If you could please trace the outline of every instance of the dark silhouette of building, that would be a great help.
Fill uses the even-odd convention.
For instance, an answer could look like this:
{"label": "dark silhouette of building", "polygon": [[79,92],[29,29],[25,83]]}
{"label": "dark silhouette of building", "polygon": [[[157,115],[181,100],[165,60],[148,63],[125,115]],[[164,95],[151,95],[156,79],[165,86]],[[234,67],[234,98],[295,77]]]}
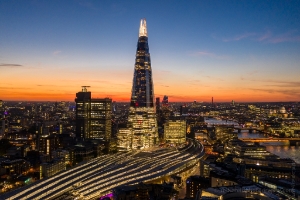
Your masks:
{"label": "dark silhouette of building", "polygon": [[98,99],[91,99],[91,92],[87,91],[88,86],[82,86],[82,91],[75,94],[77,95],[75,100],[76,104],[76,137],[82,139],[100,139],[108,142],[111,138],[111,121],[112,103],[112,99],[108,98]]}
{"label": "dark silhouette of building", "polygon": [[156,99],[156,110],[159,110],[160,108],[160,98],[158,96]]}
{"label": "dark silhouette of building", "polygon": [[205,189],[210,187],[210,180],[211,179],[200,176],[194,175],[196,176],[191,176],[187,178],[186,183],[186,197],[189,198],[195,198],[197,193],[200,189]]}
{"label": "dark silhouette of building", "polygon": [[162,101],[162,107],[168,107],[168,102],[169,104],[168,100],[168,96],[165,95]]}
{"label": "dark silhouette of building", "polygon": [[52,152],[55,150],[59,148],[59,139],[58,134],[52,134],[50,135],[42,135],[39,139],[39,152],[47,155],[52,156]]}

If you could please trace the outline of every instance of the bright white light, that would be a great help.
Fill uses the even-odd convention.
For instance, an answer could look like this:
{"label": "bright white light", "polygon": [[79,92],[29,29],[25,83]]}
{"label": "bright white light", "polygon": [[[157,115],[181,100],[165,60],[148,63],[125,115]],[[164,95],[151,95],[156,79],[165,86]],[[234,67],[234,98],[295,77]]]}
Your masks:
{"label": "bright white light", "polygon": [[144,17],[142,20],[141,18],[139,33],[139,37],[144,36],[148,37],[147,33],[147,29],[146,20]]}

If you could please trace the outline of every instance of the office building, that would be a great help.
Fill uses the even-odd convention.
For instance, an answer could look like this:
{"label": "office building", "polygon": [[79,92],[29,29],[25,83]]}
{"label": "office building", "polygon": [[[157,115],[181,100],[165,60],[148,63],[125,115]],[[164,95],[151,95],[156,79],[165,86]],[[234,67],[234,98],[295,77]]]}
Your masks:
{"label": "office building", "polygon": [[162,107],[168,107],[168,102],[169,104],[168,100],[168,96],[166,94],[163,98],[162,103]]}
{"label": "office building", "polygon": [[82,86],[82,91],[75,94],[77,95],[75,100],[76,104],[76,137],[82,139],[99,139],[105,141],[109,141],[111,137],[111,121],[112,103],[112,99],[108,98],[104,98],[98,99],[91,98],[91,92],[87,91],[88,86]]}
{"label": "office building", "polygon": [[[141,149],[150,147],[155,145],[158,138],[158,132],[157,125],[156,112],[154,102],[154,90],[153,85],[151,63],[149,50],[148,43],[148,38],[146,20],[142,19],[140,24],[139,35],[137,46],[135,65],[134,72],[132,90],[128,120],[128,127],[131,132],[128,139],[130,143],[129,145],[129,149]],[[119,140],[118,142],[118,146],[124,146]]]}
{"label": "office building", "polygon": [[49,177],[54,175],[64,170],[66,170],[66,167],[64,158],[60,158],[51,162],[43,163],[40,166],[40,179]]}
{"label": "office building", "polygon": [[132,138],[132,133],[133,133],[131,129],[129,128],[120,128],[118,131],[117,137],[118,149],[120,151],[124,151],[131,150]]}
{"label": "office building", "polygon": [[207,178],[201,176],[195,175],[187,178],[186,183],[186,197],[189,198],[195,198],[199,190],[209,188],[210,186],[210,180],[211,179]]}
{"label": "office building", "polygon": [[89,120],[90,112],[89,114],[90,108],[91,96],[91,92],[87,91],[87,87],[90,87],[88,86],[82,86],[82,90],[83,91],[76,93],[76,100],[75,98],[76,106],[76,137],[79,138],[88,138],[89,136],[89,124],[90,124]]}
{"label": "office building", "polygon": [[39,137],[39,142],[38,149],[40,153],[51,156],[53,151],[54,151],[59,148],[59,139],[57,134],[53,134],[49,135],[43,135]]}
{"label": "office building", "polygon": [[186,142],[186,121],[184,120],[167,120],[165,124],[164,125],[164,137],[165,141],[171,144],[181,144],[185,142]]}

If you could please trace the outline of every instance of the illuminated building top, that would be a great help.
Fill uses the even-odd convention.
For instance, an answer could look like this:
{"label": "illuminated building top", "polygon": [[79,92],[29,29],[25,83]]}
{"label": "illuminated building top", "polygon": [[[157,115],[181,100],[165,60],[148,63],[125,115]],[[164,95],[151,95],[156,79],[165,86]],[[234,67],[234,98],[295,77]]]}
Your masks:
{"label": "illuminated building top", "polygon": [[146,36],[144,37],[148,37],[147,30],[146,19],[144,18],[142,19],[141,19],[139,31],[139,37]]}

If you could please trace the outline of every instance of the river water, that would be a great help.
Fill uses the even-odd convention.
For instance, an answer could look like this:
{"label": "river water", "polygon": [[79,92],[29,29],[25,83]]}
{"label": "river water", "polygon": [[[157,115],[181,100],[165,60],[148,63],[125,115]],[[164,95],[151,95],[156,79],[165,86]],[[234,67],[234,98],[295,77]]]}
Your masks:
{"label": "river water", "polygon": [[[283,158],[290,158],[297,162],[298,163],[300,163],[300,146],[290,146],[286,144],[283,142],[275,142],[273,143],[261,143],[261,144],[266,146],[267,151],[268,151]],[[246,130],[242,130],[241,133],[238,133],[238,137],[241,138],[265,138],[269,136],[259,133],[250,133]],[[214,119],[205,119],[205,123],[206,121],[208,124],[208,126],[212,126],[214,124],[225,124],[230,125],[234,124],[235,125],[239,125],[236,123],[231,121],[227,121]]]}

